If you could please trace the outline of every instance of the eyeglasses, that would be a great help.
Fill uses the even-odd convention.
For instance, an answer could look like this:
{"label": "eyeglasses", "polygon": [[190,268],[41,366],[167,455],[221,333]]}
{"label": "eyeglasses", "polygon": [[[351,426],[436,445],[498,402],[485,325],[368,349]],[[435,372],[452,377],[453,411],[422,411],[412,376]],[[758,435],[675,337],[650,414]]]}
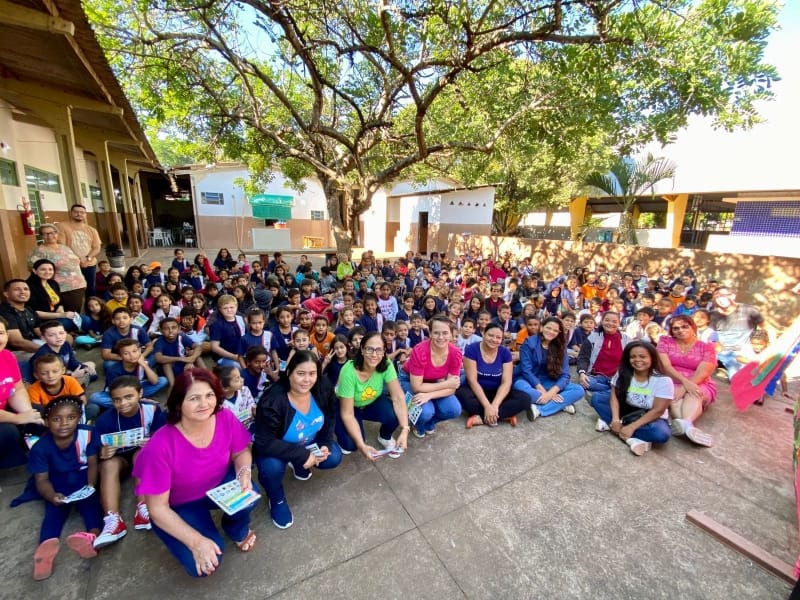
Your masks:
{"label": "eyeglasses", "polygon": [[370,355],[379,356],[385,354],[385,349],[382,347],[364,347],[363,350],[364,355]]}

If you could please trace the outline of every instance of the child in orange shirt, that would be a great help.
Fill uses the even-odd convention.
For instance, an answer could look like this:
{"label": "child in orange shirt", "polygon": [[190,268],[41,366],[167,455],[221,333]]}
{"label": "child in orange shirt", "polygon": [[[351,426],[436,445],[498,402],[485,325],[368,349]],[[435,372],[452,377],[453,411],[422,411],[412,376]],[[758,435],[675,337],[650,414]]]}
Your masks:
{"label": "child in orange shirt", "polygon": [[37,381],[28,388],[28,394],[32,405],[41,411],[56,398],[63,396],[71,396],[78,397],[83,404],[84,421],[93,419],[99,414],[99,408],[93,405],[87,405],[87,398],[84,390],[80,383],[73,377],[65,374],[66,369],[62,360],[57,354],[45,354],[36,360],[33,367]]}

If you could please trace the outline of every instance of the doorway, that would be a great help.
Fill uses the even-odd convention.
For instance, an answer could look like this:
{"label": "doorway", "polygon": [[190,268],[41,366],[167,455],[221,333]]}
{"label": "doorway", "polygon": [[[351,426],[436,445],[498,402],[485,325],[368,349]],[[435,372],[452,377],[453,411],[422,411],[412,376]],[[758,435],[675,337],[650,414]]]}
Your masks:
{"label": "doorway", "polygon": [[425,212],[420,212],[418,222],[419,222],[418,235],[418,252],[424,255],[427,255],[428,232],[428,224],[429,214],[426,210]]}

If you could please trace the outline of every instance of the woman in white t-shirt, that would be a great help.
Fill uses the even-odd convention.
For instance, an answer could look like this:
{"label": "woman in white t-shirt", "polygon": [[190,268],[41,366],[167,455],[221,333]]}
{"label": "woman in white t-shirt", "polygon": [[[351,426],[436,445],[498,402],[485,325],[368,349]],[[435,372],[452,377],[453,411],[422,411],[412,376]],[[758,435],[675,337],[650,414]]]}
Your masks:
{"label": "woman in white t-shirt", "polygon": [[601,419],[609,423],[611,431],[625,441],[635,455],[640,456],[651,449],[653,443],[662,444],[669,441],[671,433],[667,418],[669,405],[674,396],[674,386],[671,379],[660,374],[657,369],[660,363],[656,349],[652,344],[642,341],[635,341],[627,345],[623,352],[620,368],[611,381],[610,414],[600,414]]}

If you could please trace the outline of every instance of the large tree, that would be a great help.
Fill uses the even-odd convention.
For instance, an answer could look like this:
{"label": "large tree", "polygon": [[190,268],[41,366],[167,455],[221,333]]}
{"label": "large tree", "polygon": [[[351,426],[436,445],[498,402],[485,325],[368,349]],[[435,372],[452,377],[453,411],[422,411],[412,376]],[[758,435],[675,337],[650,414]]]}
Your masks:
{"label": "large tree", "polygon": [[555,166],[574,154],[586,131],[624,149],[655,138],[666,140],[694,113],[715,115],[723,126],[750,125],[756,118],[753,101],[769,96],[768,83],[776,74],[761,60],[768,33],[775,25],[775,9],[770,0],[496,0],[351,1],[335,3],[319,0],[135,0],[127,4],[106,0],[87,0],[87,10],[119,76],[147,123],[167,128],[202,158],[232,158],[246,161],[258,186],[276,164],[293,181],[316,175],[323,187],[338,248],[349,251],[355,223],[380,187],[400,177],[447,169],[468,153],[489,159],[506,141],[528,136],[528,145],[549,146]]}

